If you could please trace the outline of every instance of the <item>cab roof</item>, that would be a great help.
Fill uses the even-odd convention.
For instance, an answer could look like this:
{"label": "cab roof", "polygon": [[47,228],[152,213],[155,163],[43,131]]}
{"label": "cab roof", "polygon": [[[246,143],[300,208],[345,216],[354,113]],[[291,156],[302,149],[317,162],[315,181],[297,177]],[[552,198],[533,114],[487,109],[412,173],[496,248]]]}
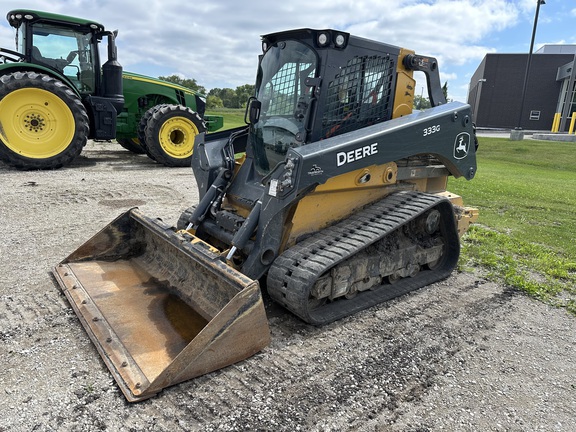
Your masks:
{"label": "cab roof", "polygon": [[11,26],[17,28],[24,22],[28,22],[32,23],[39,22],[43,22],[70,26],[73,27],[86,27],[99,32],[104,31],[104,26],[101,24],[91,20],[68,16],[33,10],[23,9],[16,9],[7,13],[7,20]]}

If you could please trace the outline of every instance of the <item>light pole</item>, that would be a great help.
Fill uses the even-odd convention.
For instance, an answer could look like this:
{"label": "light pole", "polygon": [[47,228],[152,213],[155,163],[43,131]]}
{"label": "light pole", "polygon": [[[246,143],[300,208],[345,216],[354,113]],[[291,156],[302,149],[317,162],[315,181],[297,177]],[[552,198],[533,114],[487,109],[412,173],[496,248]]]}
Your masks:
{"label": "light pole", "polygon": [[522,140],[524,135],[523,134],[521,124],[523,114],[527,85],[531,62],[536,31],[539,13],[540,5],[545,4],[545,0],[537,0],[537,4],[533,26],[533,28],[530,46],[527,62],[522,92],[518,121],[517,126],[515,130],[511,131],[510,139],[515,140]]}
{"label": "light pole", "polygon": [[474,116],[474,122],[477,123],[478,119],[479,99],[480,99],[481,89],[483,83],[486,82],[486,79],[482,78],[480,80],[479,78],[477,85],[475,101]]}

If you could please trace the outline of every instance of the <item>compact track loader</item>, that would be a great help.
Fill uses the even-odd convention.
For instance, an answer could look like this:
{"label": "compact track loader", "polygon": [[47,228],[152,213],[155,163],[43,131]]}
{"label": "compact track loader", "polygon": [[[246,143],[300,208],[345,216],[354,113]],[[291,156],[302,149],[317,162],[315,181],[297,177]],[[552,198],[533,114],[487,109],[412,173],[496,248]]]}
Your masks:
{"label": "compact track loader", "polygon": [[[270,336],[260,289],[264,287],[272,298],[306,322],[320,326],[447,277],[455,267],[459,256],[459,237],[477,217],[477,210],[463,207],[461,198],[446,191],[448,176],[473,178],[476,171],[476,142],[469,105],[446,101],[441,89],[436,59],[334,30],[301,29],[265,35],[258,69],[255,94],[248,102],[246,114],[247,127],[211,134],[199,134],[191,162],[200,193],[200,202],[183,212],[175,228],[149,218],[134,208],[118,218],[57,266],[53,273],[128,400],[135,401],[150,397],[165,387],[249,357],[268,344]],[[412,113],[415,83],[413,71],[424,72],[432,108]]]}

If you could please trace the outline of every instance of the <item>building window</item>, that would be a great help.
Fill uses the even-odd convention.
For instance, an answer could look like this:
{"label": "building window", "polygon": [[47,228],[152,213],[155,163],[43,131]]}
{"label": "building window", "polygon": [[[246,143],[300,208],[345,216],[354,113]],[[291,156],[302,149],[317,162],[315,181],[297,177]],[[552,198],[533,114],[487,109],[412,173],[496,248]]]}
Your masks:
{"label": "building window", "polygon": [[540,113],[542,112],[533,110],[530,112],[530,116],[529,119],[532,120],[539,120],[540,118]]}

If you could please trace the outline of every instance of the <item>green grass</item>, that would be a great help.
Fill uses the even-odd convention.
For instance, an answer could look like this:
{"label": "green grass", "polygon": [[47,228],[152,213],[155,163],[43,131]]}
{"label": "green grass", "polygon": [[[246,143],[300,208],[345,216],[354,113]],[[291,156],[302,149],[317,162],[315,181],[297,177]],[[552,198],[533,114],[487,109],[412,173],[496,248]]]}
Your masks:
{"label": "green grass", "polygon": [[224,117],[224,127],[220,131],[228,129],[232,129],[241,126],[246,126],[244,119],[245,109],[236,109],[224,108],[220,108],[215,110],[207,110],[205,114],[214,115],[219,115]]}
{"label": "green grass", "polygon": [[463,196],[466,205],[480,208],[479,222],[464,236],[460,268],[479,267],[486,270],[489,278],[503,282],[556,306],[564,307],[576,315],[576,215],[576,143],[525,140],[514,142],[507,139],[480,138],[477,177],[471,181],[451,179],[449,185],[450,190]]}

